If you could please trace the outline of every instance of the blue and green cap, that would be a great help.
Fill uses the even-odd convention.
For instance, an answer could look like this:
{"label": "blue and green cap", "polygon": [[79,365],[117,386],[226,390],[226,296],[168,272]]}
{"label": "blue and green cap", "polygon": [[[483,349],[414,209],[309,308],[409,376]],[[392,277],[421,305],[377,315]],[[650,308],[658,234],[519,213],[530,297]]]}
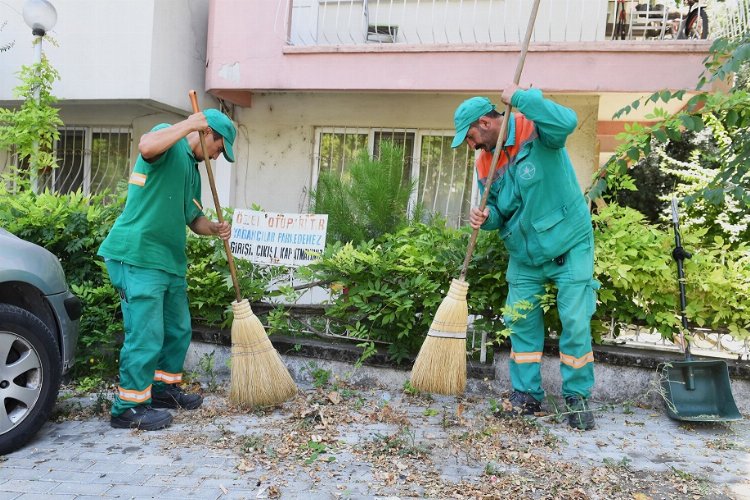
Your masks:
{"label": "blue and green cap", "polygon": [[224,140],[224,149],[223,156],[230,162],[234,162],[235,158],[233,150],[233,144],[236,137],[236,130],[231,120],[223,113],[216,109],[205,109],[203,112],[210,128],[222,136]]}
{"label": "blue and green cap", "polygon": [[473,97],[466,100],[459,105],[454,114],[454,121],[456,133],[451,146],[453,148],[459,147],[464,141],[471,125],[487,113],[495,109],[495,105],[490,102],[486,97]]}

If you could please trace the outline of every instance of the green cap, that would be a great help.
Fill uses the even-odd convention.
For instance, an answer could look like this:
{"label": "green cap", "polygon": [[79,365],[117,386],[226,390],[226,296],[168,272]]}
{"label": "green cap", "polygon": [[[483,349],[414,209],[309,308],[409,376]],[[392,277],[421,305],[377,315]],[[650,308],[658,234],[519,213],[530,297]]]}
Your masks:
{"label": "green cap", "polygon": [[456,133],[451,146],[453,148],[459,147],[464,141],[471,124],[478,120],[482,116],[496,108],[486,97],[473,97],[466,100],[458,106],[454,114],[454,121]]}
{"label": "green cap", "polygon": [[230,162],[234,162],[235,158],[233,150],[233,145],[236,135],[236,130],[231,120],[223,113],[216,109],[205,109],[203,112],[211,129],[221,135],[224,140],[224,149],[223,156]]}

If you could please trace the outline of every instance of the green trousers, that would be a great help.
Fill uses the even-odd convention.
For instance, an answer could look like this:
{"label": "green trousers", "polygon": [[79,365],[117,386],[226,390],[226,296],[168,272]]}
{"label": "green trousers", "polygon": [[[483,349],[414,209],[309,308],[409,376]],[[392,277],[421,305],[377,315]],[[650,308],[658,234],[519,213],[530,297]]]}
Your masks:
{"label": "green trousers", "polygon": [[119,386],[111,412],[115,417],[134,406],[150,403],[152,390],[156,392],[164,390],[167,384],[175,384],[181,382],[183,365],[192,334],[186,279],[163,271],[134,266],[108,259],[105,263],[112,283],[120,295],[125,334],[119,360]]}
{"label": "green trousers", "polygon": [[557,307],[562,327],[559,343],[562,384],[562,393],[564,397],[576,395],[588,398],[594,383],[594,372],[590,320],[596,308],[596,291],[600,284],[593,279],[593,236],[571,248],[564,256],[562,264],[553,260],[537,267],[525,265],[511,258],[506,275],[509,291],[506,304],[509,310],[504,317],[506,325],[510,326],[512,351],[509,365],[511,382],[514,390],[530,394],[540,401],[544,398],[541,374],[541,364],[545,333],[543,311],[540,305],[540,298],[545,292],[545,284],[551,282],[557,286]]}

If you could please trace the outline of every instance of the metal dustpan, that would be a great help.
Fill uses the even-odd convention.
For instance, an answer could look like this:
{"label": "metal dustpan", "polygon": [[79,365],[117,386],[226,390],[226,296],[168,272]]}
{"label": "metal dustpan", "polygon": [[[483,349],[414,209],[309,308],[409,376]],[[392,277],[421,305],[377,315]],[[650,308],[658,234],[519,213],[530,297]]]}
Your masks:
{"label": "metal dustpan", "polygon": [[[686,360],[663,364],[661,370],[661,384],[664,391],[668,416],[676,420],[703,422],[718,422],[739,420],[743,418],[739,412],[732,394],[727,363],[722,360],[706,360],[696,361],[692,359],[689,343],[681,331],[680,335]],[[692,257],[681,245],[677,207],[677,199],[672,199],[672,214],[675,236],[675,248],[672,254],[677,263],[680,295],[680,301],[683,329],[688,332],[688,325],[685,312],[686,300],[683,261]]]}

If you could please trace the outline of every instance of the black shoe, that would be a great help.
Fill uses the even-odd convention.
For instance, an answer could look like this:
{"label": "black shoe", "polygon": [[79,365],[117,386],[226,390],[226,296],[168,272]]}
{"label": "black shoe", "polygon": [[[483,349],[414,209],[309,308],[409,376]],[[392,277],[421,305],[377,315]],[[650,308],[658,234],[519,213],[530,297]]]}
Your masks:
{"label": "black shoe", "polygon": [[590,409],[588,402],[585,398],[578,396],[569,396],[565,398],[566,407],[569,413],[568,418],[569,425],[573,428],[581,430],[592,430],[595,426],[595,421],[593,413]]}
{"label": "black shoe", "polygon": [[173,418],[171,414],[166,411],[153,409],[151,406],[137,406],[128,409],[119,416],[112,416],[110,422],[111,426],[115,428],[131,428],[149,431],[161,429],[169,426]]}
{"label": "black shoe", "polygon": [[529,416],[541,411],[541,403],[532,396],[530,394],[518,391],[513,391],[508,399],[503,401],[502,407],[499,409],[498,416],[503,417],[512,417],[522,415]]}
{"label": "black shoe", "polygon": [[203,399],[199,394],[185,392],[175,385],[168,385],[165,391],[152,393],[152,400],[151,405],[155,408],[166,408],[175,409],[180,408],[190,410],[197,409],[202,405]]}

